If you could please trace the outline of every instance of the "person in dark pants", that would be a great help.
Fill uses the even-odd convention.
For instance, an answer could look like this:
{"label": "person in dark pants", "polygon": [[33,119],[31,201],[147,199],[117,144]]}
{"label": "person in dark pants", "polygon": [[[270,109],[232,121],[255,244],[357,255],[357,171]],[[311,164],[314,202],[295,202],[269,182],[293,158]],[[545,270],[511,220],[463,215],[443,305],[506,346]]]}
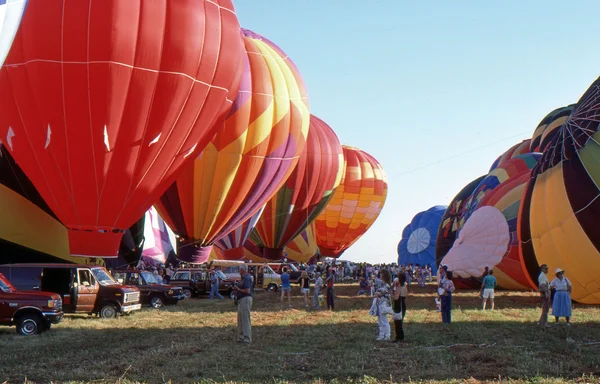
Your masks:
{"label": "person in dark pants", "polygon": [[335,273],[335,269],[331,268],[329,270],[329,274],[325,282],[327,295],[327,307],[328,309],[333,311],[334,309],[334,293]]}
{"label": "person in dark pants", "polygon": [[448,271],[443,282],[439,292],[441,296],[441,308],[442,322],[445,324],[450,324],[451,322],[452,293],[455,289],[452,279],[453,279],[453,273],[450,271]]}
{"label": "person in dark pants", "polygon": [[402,313],[402,319],[398,320],[394,319],[395,334],[395,338],[394,342],[397,343],[403,341],[405,337],[403,326],[403,322],[405,317],[406,311],[406,298],[408,293],[406,279],[406,274],[401,273],[393,282],[392,303],[392,308],[395,313]]}

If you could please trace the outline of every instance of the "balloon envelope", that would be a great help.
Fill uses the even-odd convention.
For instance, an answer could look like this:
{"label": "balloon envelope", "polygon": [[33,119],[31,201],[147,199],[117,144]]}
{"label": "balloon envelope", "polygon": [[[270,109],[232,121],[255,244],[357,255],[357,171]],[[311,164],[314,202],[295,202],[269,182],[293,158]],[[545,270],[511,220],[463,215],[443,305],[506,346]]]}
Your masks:
{"label": "balloon envelope", "polygon": [[565,275],[572,283],[572,298],[577,301],[589,304],[600,304],[600,226],[597,221],[600,216],[600,146],[600,102],[600,79],[597,79],[580,99],[566,121],[557,131],[555,136],[546,148],[528,183],[523,200],[520,216],[519,232],[524,264],[533,276],[537,276],[539,264],[547,264],[551,271],[560,268],[566,271]]}
{"label": "balloon envelope", "polygon": [[343,146],[344,161],[345,166],[341,181],[331,200],[315,221],[317,244],[322,255],[338,257],[361,237],[371,226],[375,221],[383,208],[387,194],[387,178],[382,166],[374,157],[359,149],[348,146]]}
{"label": "balloon envelope", "polygon": [[430,265],[434,274],[437,273],[436,254],[436,243],[439,227],[443,216],[447,208],[446,206],[435,206],[425,211],[418,213],[412,220],[410,224],[405,227],[402,234],[402,238],[398,246],[398,264],[406,266],[410,263],[414,265],[418,264],[421,266]]}
{"label": "balloon envelope", "polygon": [[141,216],[175,179],[180,168],[204,147],[215,133],[214,122],[227,112],[240,80],[243,49],[238,23],[230,0],[213,0],[154,2],[137,0],[123,1],[39,1],[30,1],[0,76],[0,138],[51,209],[68,229],[71,255],[116,257],[123,232]]}
{"label": "balloon envelope", "polygon": [[318,251],[318,247],[316,243],[314,223],[311,223],[304,231],[290,242],[284,249],[284,255],[288,260],[306,264]]}
{"label": "balloon envelope", "polygon": [[169,225],[181,238],[179,258],[197,263],[206,261],[213,243],[237,228],[258,212],[283,184],[292,172],[305,145],[308,132],[308,100],[304,86],[296,76],[287,56],[271,43],[267,43],[258,35],[244,29],[244,42],[247,53],[241,87],[233,106],[220,130],[207,147],[179,177],[156,204],[156,208]]}

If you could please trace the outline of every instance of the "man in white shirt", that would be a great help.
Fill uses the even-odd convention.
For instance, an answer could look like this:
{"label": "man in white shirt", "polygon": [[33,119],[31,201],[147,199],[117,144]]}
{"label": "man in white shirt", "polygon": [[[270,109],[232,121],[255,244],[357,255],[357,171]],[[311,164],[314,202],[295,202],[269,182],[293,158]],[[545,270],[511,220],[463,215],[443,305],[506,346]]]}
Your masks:
{"label": "man in white shirt", "polygon": [[550,290],[550,284],[548,279],[546,275],[549,270],[547,264],[542,264],[540,268],[540,273],[538,277],[538,290],[540,293],[541,299],[542,311],[540,319],[538,324],[544,327],[551,327],[547,322],[548,318],[549,308],[551,295]]}

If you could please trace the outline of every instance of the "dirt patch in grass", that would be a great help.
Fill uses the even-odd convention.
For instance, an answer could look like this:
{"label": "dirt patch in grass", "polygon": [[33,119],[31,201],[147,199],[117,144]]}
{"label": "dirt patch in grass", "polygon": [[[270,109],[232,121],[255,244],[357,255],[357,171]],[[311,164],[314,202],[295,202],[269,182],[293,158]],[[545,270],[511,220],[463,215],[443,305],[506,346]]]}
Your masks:
{"label": "dirt patch in grass", "polygon": [[535,324],[539,315],[537,294],[525,292],[496,292],[497,310],[482,312],[476,292],[460,291],[454,297],[453,325],[443,327],[433,302],[435,286],[411,287],[405,324],[406,342],[399,344],[374,341],[377,333],[376,319],[367,314],[371,298],[354,296],[358,289],[356,285],[341,285],[336,288],[338,296],[335,312],[305,310],[298,292],[294,292],[293,309],[280,305],[277,294],[257,291],[252,315],[254,344],[241,346],[236,343],[236,308],[230,300],[218,302],[198,297],[161,310],[148,309],[111,321],[85,316],[69,316],[50,331],[37,337],[17,337],[10,328],[0,328],[0,382],[23,383],[26,379],[36,382],[144,382],[153,383],[176,382],[304,382],[317,383],[332,382],[377,383],[415,380],[477,383],[509,378],[515,383],[579,381],[597,382],[600,371],[600,309],[595,306],[575,306],[572,328],[561,325],[544,331]]}

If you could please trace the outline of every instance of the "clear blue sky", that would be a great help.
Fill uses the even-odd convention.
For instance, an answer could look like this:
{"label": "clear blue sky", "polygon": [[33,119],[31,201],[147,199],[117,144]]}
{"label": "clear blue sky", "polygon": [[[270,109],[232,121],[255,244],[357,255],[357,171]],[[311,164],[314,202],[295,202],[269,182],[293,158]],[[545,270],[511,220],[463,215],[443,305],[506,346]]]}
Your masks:
{"label": "clear blue sky", "polygon": [[530,137],[540,120],[552,109],[575,102],[600,73],[600,57],[598,23],[600,1],[580,1],[569,3],[554,1],[419,1],[385,0],[234,0],[241,26],[260,33],[281,47],[298,66],[308,87],[312,113],[322,118],[336,131],[342,143],[358,147],[370,153],[382,163],[388,176],[389,193],[384,210],[375,224],[342,258],[375,262],[397,262],[397,247],[402,231],[415,214],[434,205],[446,205],[464,185],[486,172],[495,158],[514,144]]}

